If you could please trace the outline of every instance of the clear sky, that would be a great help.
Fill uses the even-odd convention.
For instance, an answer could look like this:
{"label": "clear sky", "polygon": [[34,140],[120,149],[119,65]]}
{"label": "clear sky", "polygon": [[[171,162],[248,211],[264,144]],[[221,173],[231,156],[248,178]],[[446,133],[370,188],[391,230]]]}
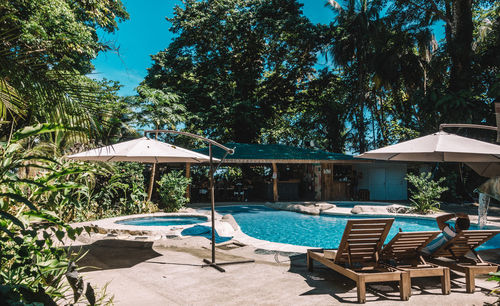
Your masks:
{"label": "clear sky", "polygon": [[[136,94],[134,90],[147,74],[147,69],[152,65],[151,56],[166,48],[174,36],[169,32],[170,24],[165,17],[172,17],[174,5],[181,5],[181,0],[122,0],[130,16],[129,20],[119,24],[119,30],[112,34],[100,33],[102,41],[109,42],[119,50],[101,53],[93,62],[95,68],[92,77],[100,79],[104,78],[120,82],[123,87],[119,93],[124,96]],[[298,0],[304,4],[303,9],[304,14],[314,23],[328,23],[332,20],[334,15],[331,9],[325,6],[326,0]],[[325,63],[325,59],[320,59],[319,63]]]}

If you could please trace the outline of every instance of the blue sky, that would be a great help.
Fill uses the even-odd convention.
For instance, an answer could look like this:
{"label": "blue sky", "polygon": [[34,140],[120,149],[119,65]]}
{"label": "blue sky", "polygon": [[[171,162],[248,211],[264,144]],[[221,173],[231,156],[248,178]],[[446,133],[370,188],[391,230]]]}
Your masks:
{"label": "blue sky", "polygon": [[[93,62],[95,69],[91,77],[98,79],[105,78],[111,80],[119,81],[123,87],[118,93],[123,96],[136,95],[134,90],[147,74],[147,69],[152,65],[151,56],[166,48],[174,37],[169,30],[171,25],[165,17],[172,17],[174,6],[182,4],[180,0],[122,0],[131,18],[119,24],[119,29],[113,34],[99,32],[102,41],[110,43],[119,50],[100,53]],[[303,6],[304,15],[314,23],[328,24],[334,18],[334,13],[329,7],[325,7],[326,0],[298,0]],[[442,24],[434,27],[437,37],[444,37]],[[318,60],[318,68],[323,68],[327,64],[325,58],[320,56]]]}
{"label": "blue sky", "polygon": [[[93,62],[95,69],[91,77],[99,79],[104,78],[120,82],[123,87],[118,94],[125,96],[135,94],[135,89],[147,74],[147,69],[152,65],[151,56],[166,48],[174,36],[169,32],[170,24],[165,18],[173,16],[173,8],[182,2],[178,0],[122,0],[130,16],[129,20],[119,24],[119,30],[113,34],[99,33],[103,42],[109,42],[119,50],[101,53]],[[298,0],[304,4],[303,9],[304,14],[314,23],[329,23],[335,14],[325,5],[326,1],[322,0]],[[324,64],[325,60],[321,57],[319,64]]]}

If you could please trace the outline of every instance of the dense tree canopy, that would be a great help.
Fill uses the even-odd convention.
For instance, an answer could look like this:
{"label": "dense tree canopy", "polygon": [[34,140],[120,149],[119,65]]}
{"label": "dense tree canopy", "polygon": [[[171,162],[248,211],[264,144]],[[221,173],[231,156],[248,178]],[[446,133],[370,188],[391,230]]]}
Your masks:
{"label": "dense tree canopy", "polygon": [[281,0],[250,0],[199,1],[189,0],[184,3],[185,8],[177,7],[171,21],[173,25],[171,30],[178,35],[166,49],[153,57],[154,63],[145,81],[148,85],[155,88],[168,88],[179,95],[189,114],[186,121],[186,128],[197,132],[201,131],[212,137],[241,142],[254,142],[259,140],[261,133],[273,128],[273,123],[296,101],[299,90],[312,74],[320,39],[318,29],[303,16],[297,1]]}
{"label": "dense tree canopy", "polygon": [[[180,103],[186,106],[186,129],[220,139],[244,142],[281,142],[307,146],[312,139],[317,145],[330,150],[359,152],[437,130],[439,123],[492,123],[494,117],[492,103],[499,96],[499,3],[494,1],[405,1],[365,0],[341,2],[324,1],[336,14],[329,25],[313,25],[303,16],[300,4],[293,0],[267,1],[207,0],[203,1],[186,1],[183,7],[176,7],[171,30],[178,35],[165,50],[153,56],[154,63],[144,82],[149,86],[178,94]],[[317,72],[315,64],[320,53],[333,60],[332,68]],[[446,28],[443,39],[434,37],[440,27]]]}
{"label": "dense tree canopy", "polygon": [[99,40],[97,33],[99,29],[110,32],[116,30],[118,21],[128,18],[128,14],[120,1],[110,0],[92,1],[46,0],[22,1],[13,0],[0,2],[0,74],[0,131],[4,137],[10,134],[12,130],[27,125],[42,122],[62,123],[68,126],[79,126],[85,134],[93,138],[106,133],[103,129],[107,128],[106,119],[113,117],[112,112],[120,107],[112,106],[118,102],[116,92],[118,85],[111,82],[97,82],[84,75],[93,71],[91,60],[97,56],[98,52],[111,48]]}

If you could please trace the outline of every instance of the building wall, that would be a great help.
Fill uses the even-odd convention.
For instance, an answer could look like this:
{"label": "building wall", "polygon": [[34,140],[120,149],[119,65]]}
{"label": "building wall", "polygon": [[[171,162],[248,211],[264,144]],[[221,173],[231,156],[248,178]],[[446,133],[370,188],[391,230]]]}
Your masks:
{"label": "building wall", "polygon": [[408,200],[407,187],[407,182],[404,178],[407,172],[407,166],[405,163],[385,162],[374,162],[369,164],[363,164],[353,165],[353,170],[358,173],[358,185],[357,190],[365,189],[369,191],[370,196],[369,197],[370,200]]}

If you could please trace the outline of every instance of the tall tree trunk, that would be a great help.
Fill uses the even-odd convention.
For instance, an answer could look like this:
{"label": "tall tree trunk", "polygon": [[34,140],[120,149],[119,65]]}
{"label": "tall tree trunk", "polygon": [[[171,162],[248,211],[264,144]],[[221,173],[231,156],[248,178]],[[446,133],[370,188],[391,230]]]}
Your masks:
{"label": "tall tree trunk", "polygon": [[454,0],[451,9],[451,34],[449,38],[448,34],[446,39],[450,38],[449,44],[449,52],[451,60],[450,81],[449,87],[450,91],[455,93],[464,90],[470,89],[471,81],[471,65],[473,33],[472,8],[472,0]]}
{"label": "tall tree trunk", "polygon": [[356,115],[357,119],[357,123],[358,139],[358,143],[359,153],[363,153],[367,150],[366,137],[365,138],[366,130],[366,123],[364,119],[364,109],[365,111],[364,101],[361,101],[359,105],[358,106],[358,110]]}
{"label": "tall tree trunk", "polygon": [[[367,151],[367,143],[365,135],[367,130],[366,125],[364,118],[365,107],[367,96],[369,91],[367,87],[367,77],[366,73],[363,68],[358,67],[358,85],[357,106],[358,110],[357,115],[357,124],[359,147],[359,153],[363,153],[363,152]],[[364,63],[358,63],[358,65],[362,65]]]}

